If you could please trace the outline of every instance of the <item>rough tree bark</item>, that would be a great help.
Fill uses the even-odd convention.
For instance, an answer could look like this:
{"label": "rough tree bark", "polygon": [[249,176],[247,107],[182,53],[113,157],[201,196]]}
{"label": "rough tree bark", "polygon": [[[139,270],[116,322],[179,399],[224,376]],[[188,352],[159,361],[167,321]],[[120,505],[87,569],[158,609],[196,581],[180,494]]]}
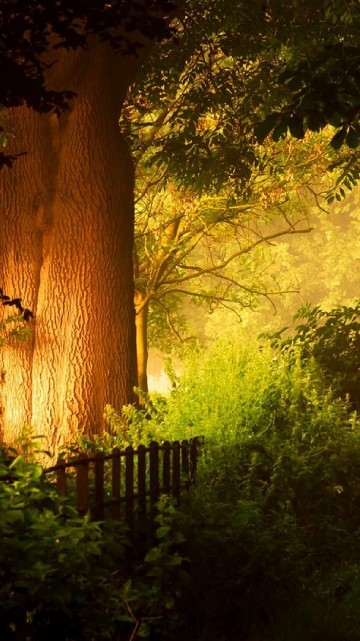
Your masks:
{"label": "rough tree bark", "polygon": [[61,116],[37,114],[24,107],[15,109],[9,114],[13,137],[10,151],[16,153],[25,149],[28,154],[17,160],[11,170],[1,171],[0,284],[9,296],[22,296],[22,304],[35,313],[33,339],[26,346],[12,346],[0,351],[2,382],[0,387],[1,439],[11,443],[24,425],[32,423],[35,432],[46,436],[46,445],[56,450],[60,442],[68,442],[80,432],[91,434],[102,431],[104,405],[109,403],[118,408],[133,399],[132,387],[136,382],[136,363],[132,253],[133,247],[133,171],[129,152],[119,132],[118,120],[123,100],[141,62],[141,58],[115,55],[108,46],[94,40],[87,51],[59,52],[47,79],[49,88],[74,90],[77,94],[70,110]]}

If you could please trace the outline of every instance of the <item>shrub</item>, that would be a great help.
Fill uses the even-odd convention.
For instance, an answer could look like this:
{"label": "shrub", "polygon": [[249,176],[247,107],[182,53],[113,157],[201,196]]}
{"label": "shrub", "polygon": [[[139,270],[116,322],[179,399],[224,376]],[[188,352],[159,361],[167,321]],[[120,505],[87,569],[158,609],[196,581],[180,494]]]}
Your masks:
{"label": "shrub", "polygon": [[[103,439],[104,447],[111,447],[111,439],[165,438],[170,440],[204,434],[205,448],[199,465],[197,485],[183,497],[180,512],[164,499],[160,504],[157,543],[144,558],[129,559],[113,530],[85,521],[74,538],[76,550],[71,549],[77,576],[66,574],[60,590],[60,603],[42,591],[41,582],[56,595],[56,581],[63,579],[64,562],[54,558],[54,539],[44,534],[45,557],[35,552],[31,529],[49,509],[57,528],[66,528],[71,540],[71,525],[78,519],[69,506],[56,502],[40,475],[25,484],[21,494],[27,526],[21,539],[25,548],[24,567],[34,566],[23,595],[20,569],[17,565],[7,592],[20,600],[20,621],[29,626],[33,621],[44,636],[31,636],[30,628],[16,629],[20,636],[25,631],[31,641],[51,636],[50,623],[65,609],[63,640],[119,638],[149,634],[151,641],[183,641],[194,637],[199,641],[261,638],[265,641],[336,641],[360,641],[360,566],[359,562],[360,506],[360,423],[346,401],[335,397],[324,373],[315,359],[304,359],[296,347],[283,353],[264,346],[232,342],[215,345],[206,352],[200,351],[168,399],[150,398],[144,410],[128,409],[129,435],[122,417],[113,433]],[[39,558],[52,566],[40,581],[31,579]],[[4,485],[9,489],[15,481],[12,476],[24,463],[15,461],[5,470],[10,477]],[[45,504],[25,492],[40,485]],[[101,617],[90,612],[85,635],[82,624],[90,605]],[[34,583],[40,591],[36,604],[30,598]],[[45,530],[41,525],[37,535],[39,542]],[[20,554],[16,542],[13,555]],[[16,535],[19,523],[10,531]],[[88,557],[77,558],[87,550]],[[107,629],[100,627],[105,618]]]}
{"label": "shrub", "polygon": [[0,616],[1,637],[5,641],[25,639],[29,641],[79,639],[91,639],[97,634],[102,638],[108,638],[103,617],[114,597],[114,590],[107,567],[105,541],[99,524],[90,522],[88,518],[80,519],[70,505],[59,500],[53,487],[44,480],[41,467],[18,456],[9,464],[3,454],[0,463]]}
{"label": "shrub", "polygon": [[182,558],[178,551],[182,536],[174,530],[175,514],[171,504],[163,500],[159,506],[157,541],[143,559],[131,553],[123,528],[119,522],[93,523],[88,516],[80,518],[70,503],[59,498],[53,486],[47,482],[39,465],[20,456],[9,458],[8,452],[2,450],[0,456],[0,625],[2,641],[86,641],[127,638],[132,633],[133,637],[149,635],[161,625],[162,632],[172,627],[175,617],[174,604],[179,595]]}
{"label": "shrub", "polygon": [[[259,637],[279,641],[296,641],[302,637],[314,641],[339,638],[354,641],[360,639],[359,607],[360,603],[359,581],[360,485],[360,423],[346,401],[334,397],[326,377],[314,359],[304,360],[294,348],[290,354],[280,354],[267,347],[239,344],[213,346],[211,351],[200,353],[168,399],[161,423],[157,416],[157,424],[166,438],[205,434],[205,449],[200,465],[197,486],[182,503],[182,510],[186,513],[184,553],[190,561],[191,580],[187,594],[180,603],[178,634],[173,638],[220,639]],[[294,622],[289,624],[289,611]]]}
{"label": "shrub", "polygon": [[334,393],[345,399],[348,395],[353,409],[360,410],[360,300],[352,306],[338,306],[329,311],[322,310],[319,306],[313,307],[307,305],[300,308],[294,319],[302,321],[290,335],[286,336],[288,328],[284,328],[270,337],[273,345],[283,353],[293,353],[300,354],[302,360],[307,362],[311,359],[315,360],[325,376],[328,384],[334,391]]}

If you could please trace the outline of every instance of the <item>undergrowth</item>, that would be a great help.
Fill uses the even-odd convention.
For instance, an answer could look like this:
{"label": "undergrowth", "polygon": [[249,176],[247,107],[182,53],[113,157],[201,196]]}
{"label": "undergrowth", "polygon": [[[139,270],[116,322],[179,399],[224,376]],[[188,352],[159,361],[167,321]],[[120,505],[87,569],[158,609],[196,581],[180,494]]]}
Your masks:
{"label": "undergrowth", "polygon": [[[142,558],[132,559],[122,535],[112,524],[79,519],[70,504],[59,501],[34,462],[30,472],[21,458],[2,463],[0,519],[2,563],[11,581],[3,573],[2,628],[18,635],[6,638],[36,640],[49,638],[67,641],[100,639],[125,640],[147,635],[152,641],[228,641],[236,639],[243,641],[360,641],[360,422],[347,401],[339,396],[315,359],[275,351],[268,345],[234,343],[214,345],[212,349],[193,356],[186,372],[168,397],[148,397],[142,410],[128,407],[121,416],[109,407],[106,411],[111,431],[95,442],[82,439],[81,447],[108,449],[155,440],[171,440],[203,435],[206,443],[199,465],[196,487],[183,496],[180,510],[162,498],[157,531],[157,544]],[[57,626],[61,614],[67,628]],[[87,627],[82,624],[88,612]]]}
{"label": "undergrowth", "polygon": [[131,551],[124,527],[118,522],[98,522],[90,520],[89,514],[81,518],[70,501],[59,497],[53,485],[47,480],[38,464],[21,456],[9,457],[9,452],[3,449],[0,454],[0,625],[2,641],[83,641],[116,640],[148,636],[161,627],[162,634],[176,626],[177,616],[175,604],[181,595],[182,584],[186,578],[180,549],[183,539],[176,526],[177,518],[171,501],[163,496],[158,505],[156,542],[141,558]]}

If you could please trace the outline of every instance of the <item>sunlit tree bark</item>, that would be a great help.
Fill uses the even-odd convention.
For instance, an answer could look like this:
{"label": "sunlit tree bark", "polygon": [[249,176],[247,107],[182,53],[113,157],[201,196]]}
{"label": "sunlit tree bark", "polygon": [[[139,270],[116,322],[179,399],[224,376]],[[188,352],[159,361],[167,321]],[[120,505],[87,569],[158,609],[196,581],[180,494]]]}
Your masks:
{"label": "sunlit tree bark", "polygon": [[136,321],[136,335],[137,357],[138,386],[143,392],[148,393],[147,367],[148,363],[148,324],[149,304],[149,300],[146,294],[144,296],[139,292],[135,292],[135,299]]}
{"label": "sunlit tree bark", "polygon": [[8,295],[22,295],[23,303],[35,313],[32,341],[24,347],[12,346],[2,350],[1,421],[1,436],[6,442],[13,441],[24,424],[33,423],[36,432],[45,435],[47,444],[56,449],[60,441],[68,441],[79,432],[93,433],[102,430],[104,405],[109,403],[118,408],[132,399],[132,389],[136,381],[136,361],[132,266],[133,232],[133,170],[128,150],[119,132],[118,119],[124,97],[141,61],[141,57],[117,56],[106,45],[93,41],[87,51],[57,52],[58,62],[49,70],[48,87],[56,89],[65,87],[78,93],[70,110],[61,116],[36,114],[25,108],[14,109],[9,115],[13,135],[11,152],[26,150],[28,154],[18,159],[11,170],[5,169],[0,174],[2,201],[0,249],[0,282]]}

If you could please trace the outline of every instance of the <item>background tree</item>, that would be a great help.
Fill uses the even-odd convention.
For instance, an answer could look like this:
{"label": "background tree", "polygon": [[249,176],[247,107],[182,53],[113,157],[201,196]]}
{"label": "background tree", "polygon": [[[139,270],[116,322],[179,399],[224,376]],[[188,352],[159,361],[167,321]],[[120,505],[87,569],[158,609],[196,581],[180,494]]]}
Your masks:
{"label": "background tree", "polygon": [[[268,32],[269,43],[255,54],[252,33],[249,38],[250,54],[221,34],[200,30],[201,39],[192,37],[184,26],[180,30],[184,56],[174,60],[166,42],[162,45],[160,55],[165,60],[160,67],[155,64],[148,68],[140,81],[131,89],[122,118],[122,127],[130,141],[136,163],[137,200],[136,207],[136,309],[139,386],[146,391],[146,372],[148,327],[157,347],[183,337],[183,310],[185,295],[197,305],[205,302],[211,310],[220,304],[237,311],[242,306],[252,306],[260,293],[266,295],[280,293],[279,279],[265,280],[264,254],[255,259],[255,251],[261,242],[271,242],[285,234],[309,230],[306,218],[310,200],[322,202],[331,197],[334,180],[320,183],[320,178],[334,159],[334,153],[329,144],[332,134],[309,135],[300,144],[292,140],[257,145],[252,131],[260,110],[265,110],[264,99],[276,103],[281,97],[281,90],[271,85],[273,76],[283,63],[274,55],[279,42]],[[347,158],[347,151],[341,151],[336,160]]]}
{"label": "background tree", "polygon": [[[192,192],[180,190],[174,183],[163,186],[152,176],[148,177],[147,189],[141,192],[136,207],[136,256],[135,305],[136,309],[139,386],[146,392],[147,341],[158,347],[169,347],[172,341],[182,341],[190,336],[184,326],[184,305],[203,304],[211,312],[220,306],[239,314],[244,307],[252,308],[261,295],[269,300],[290,286],[291,278],[275,278],[271,263],[262,249],[263,245],[273,243],[284,235],[311,231],[307,218],[308,200],[314,196],[309,192],[306,198],[305,184],[300,185],[295,181],[281,187],[277,179],[264,173],[257,176],[258,187],[247,201],[233,198],[224,191],[217,196],[200,198]],[[295,171],[295,167],[288,164],[288,172]],[[144,188],[144,181],[140,181],[139,190]],[[299,200],[299,189],[304,192]]]}

